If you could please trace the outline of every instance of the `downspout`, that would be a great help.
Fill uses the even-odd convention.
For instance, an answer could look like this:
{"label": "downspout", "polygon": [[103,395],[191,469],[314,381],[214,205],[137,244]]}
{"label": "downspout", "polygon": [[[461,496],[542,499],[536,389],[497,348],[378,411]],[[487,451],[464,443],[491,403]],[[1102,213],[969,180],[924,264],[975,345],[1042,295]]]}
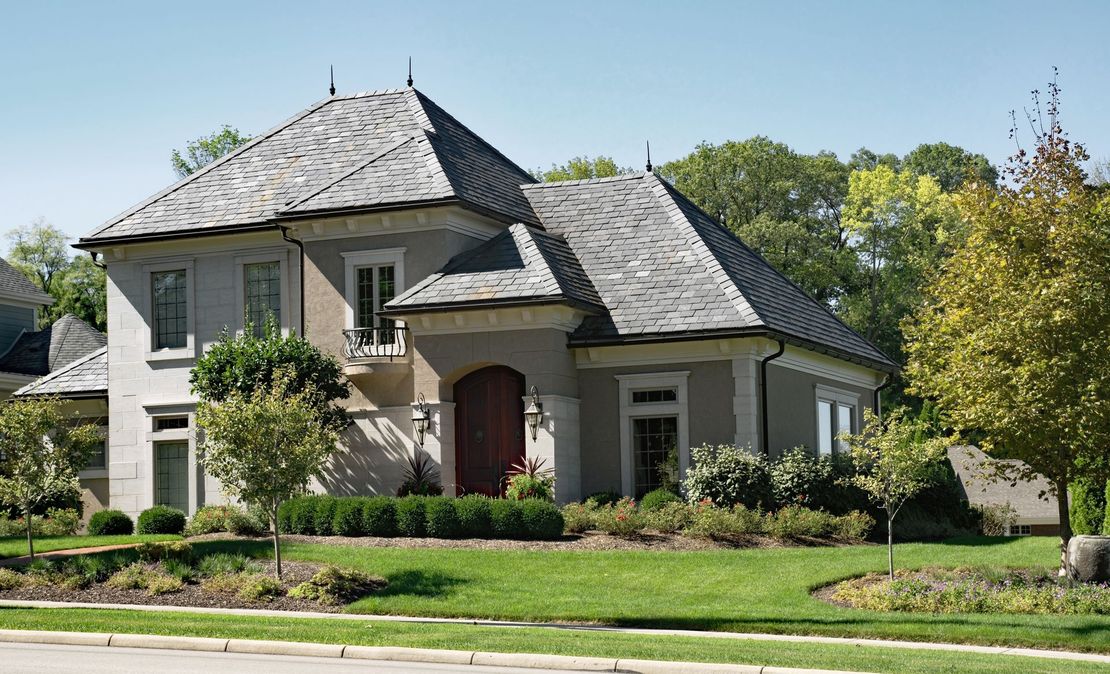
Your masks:
{"label": "downspout", "polygon": [[769,456],[769,440],[768,436],[769,428],[769,420],[767,394],[767,364],[771,361],[783,355],[785,348],[785,340],[778,339],[778,351],[763,359],[760,364],[761,421],[762,430],[761,435],[762,452],[764,456]]}
{"label": "downspout", "polygon": [[893,374],[887,374],[882,384],[874,390],[874,399],[873,406],[874,412],[877,418],[881,419],[880,393],[891,386],[893,382]]}
{"label": "downspout", "polygon": [[89,251],[93,264],[98,267],[106,271],[107,267],[105,263],[98,261],[98,253],[94,251]]}
{"label": "downspout", "polygon": [[282,237],[285,241],[293,244],[298,247],[300,256],[299,265],[299,336],[303,338],[305,334],[305,250],[303,242],[298,239],[291,238],[288,234],[288,229],[280,224],[276,223],[272,223],[277,227]]}

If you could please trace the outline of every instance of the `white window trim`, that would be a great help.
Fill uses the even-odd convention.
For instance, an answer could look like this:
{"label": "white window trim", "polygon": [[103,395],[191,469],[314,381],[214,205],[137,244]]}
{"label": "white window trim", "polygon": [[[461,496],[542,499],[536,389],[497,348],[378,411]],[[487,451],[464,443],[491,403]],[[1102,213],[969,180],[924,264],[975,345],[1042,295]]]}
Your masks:
{"label": "white window trim", "polygon": [[[860,394],[845,390],[831,387],[821,384],[814,384],[815,394],[814,404],[815,424],[815,430],[814,447],[818,456],[822,456],[820,447],[821,435],[820,410],[820,402],[832,403],[833,420],[836,424],[837,405],[851,406],[853,410],[853,426],[858,433],[860,421]],[[837,440],[834,433],[832,441],[833,454],[837,454]]]}
{"label": "white window trim", "polygon": [[[681,480],[690,466],[688,387],[689,371],[646,373],[615,375],[619,389],[621,480],[622,494],[632,495],[635,490],[633,469],[632,424],[635,418],[666,416],[676,416],[678,421],[679,476]],[[677,392],[677,401],[654,403],[632,403],[632,390],[674,388]]]}
{"label": "white window trim", "polygon": [[[151,361],[191,359],[195,357],[195,323],[196,319],[195,302],[195,294],[196,278],[194,269],[195,261],[193,257],[148,264],[142,266],[143,287],[143,305],[141,310],[144,319],[145,359]],[[186,322],[187,338],[185,347],[176,348],[154,349],[154,340],[155,336],[152,277],[154,273],[184,269],[186,277]]]}
{"label": "white window trim", "polygon": [[[110,434],[107,419],[104,424],[98,424],[98,431],[100,436],[104,442],[104,468],[89,468],[79,471],[78,478],[82,480],[89,479],[109,478],[110,452]],[[82,423],[85,423],[83,418]]]}
{"label": "white window trim", "polygon": [[262,252],[250,255],[237,255],[234,259],[235,271],[236,331],[241,334],[245,328],[246,296],[247,291],[245,274],[247,265],[260,263],[275,262],[279,263],[280,309],[280,327],[283,335],[288,335],[290,330],[289,251],[285,249],[275,249],[274,251]]}
{"label": "white window trim", "polygon": [[[157,498],[157,444],[164,442],[186,442],[188,446],[188,500],[187,515],[192,515],[200,505],[199,493],[204,472],[198,461],[198,439],[195,430],[195,402],[170,402],[144,402],[143,407],[146,411],[146,449],[150,470],[148,478],[152,505]],[[158,418],[187,416],[189,426],[183,429],[155,430]]]}
{"label": "white window trim", "polygon": [[[358,268],[375,266],[394,265],[394,274],[395,292],[398,296],[406,289],[404,275],[404,255],[407,249],[403,247],[361,251],[350,251],[340,253],[344,259],[345,275],[345,329],[355,329],[355,309],[357,302],[357,292],[356,273]],[[400,328],[405,326],[402,321],[397,321],[396,326]]]}

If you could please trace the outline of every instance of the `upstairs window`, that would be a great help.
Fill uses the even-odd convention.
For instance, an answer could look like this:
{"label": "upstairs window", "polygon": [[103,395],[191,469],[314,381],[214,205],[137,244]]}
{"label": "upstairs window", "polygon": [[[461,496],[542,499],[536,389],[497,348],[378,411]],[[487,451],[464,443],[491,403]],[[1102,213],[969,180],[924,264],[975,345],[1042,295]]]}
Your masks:
{"label": "upstairs window", "polygon": [[394,264],[357,268],[356,328],[390,328],[394,326],[395,321],[378,315],[385,305],[396,296],[396,277]]}
{"label": "upstairs window", "polygon": [[677,390],[674,388],[666,388],[664,389],[657,389],[635,390],[631,391],[632,399],[632,404],[644,404],[673,402],[677,401]]}
{"label": "upstairs window", "polygon": [[188,332],[186,270],[176,270],[155,272],[151,274],[153,305],[153,316],[154,348],[159,349],[187,348]]}
{"label": "upstairs window", "polygon": [[249,264],[243,266],[245,278],[245,319],[252,325],[255,336],[261,336],[267,321],[272,317],[277,324],[281,325],[281,285],[280,262],[275,261]]}

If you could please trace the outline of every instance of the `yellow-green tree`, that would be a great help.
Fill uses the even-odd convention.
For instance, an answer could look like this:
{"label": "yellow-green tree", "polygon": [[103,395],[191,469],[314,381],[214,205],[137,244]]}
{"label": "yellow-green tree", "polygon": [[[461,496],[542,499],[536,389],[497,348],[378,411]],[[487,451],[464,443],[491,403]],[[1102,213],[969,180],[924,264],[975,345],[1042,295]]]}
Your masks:
{"label": "yellow-green tree", "polygon": [[1070,142],[1059,125],[1056,90],[1054,86],[1046,124],[1032,153],[1018,152],[1005,169],[1003,185],[971,184],[956,199],[957,208],[968,229],[967,236],[926,290],[926,300],[906,326],[909,360],[907,371],[913,392],[934,399],[956,428],[977,433],[983,450],[991,457],[1021,459],[1027,466],[1019,478],[1041,473],[1052,483],[1057,498],[1064,555],[1070,535],[1067,487],[1078,477],[1104,477],[1110,450],[1110,197],[1086,185],[1082,164],[1088,158],[1082,146]]}

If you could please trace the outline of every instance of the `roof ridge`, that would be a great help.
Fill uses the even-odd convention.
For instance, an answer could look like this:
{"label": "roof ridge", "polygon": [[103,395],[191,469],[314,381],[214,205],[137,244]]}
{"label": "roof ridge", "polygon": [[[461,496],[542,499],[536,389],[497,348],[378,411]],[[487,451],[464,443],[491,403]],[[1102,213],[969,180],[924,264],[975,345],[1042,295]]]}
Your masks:
{"label": "roof ridge", "polygon": [[745,294],[726,270],[705,240],[685,215],[671,192],[660,178],[651,173],[653,180],[649,181],[649,188],[661,203],[669,218],[682,234],[689,248],[699,259],[706,268],[712,278],[744,320],[754,325],[766,326],[767,324]]}
{"label": "roof ridge", "polygon": [[546,250],[539,242],[543,240],[548,240],[555,244],[564,246],[581,273],[583,281],[589,284],[589,288],[598,299],[596,303],[590,300],[591,304],[596,304],[601,310],[606,308],[593,281],[585,271],[578,255],[564,236],[524,225],[535,242],[539,253],[548,267],[559,289],[564,297],[570,297],[569,280],[556,271],[562,268],[560,259],[552,260],[553,251]]}
{"label": "roof ridge", "polygon": [[195,180],[227,162],[233,158],[238,157],[279,132],[324,107],[337,99],[330,97],[321,100],[255,137],[246,143],[188,175],[141,202],[109,219],[93,230],[80,238],[78,242],[90,239],[126,218],[182,188]]}
{"label": "roof ridge", "polygon": [[536,268],[541,268],[546,278],[544,285],[545,292],[552,289],[566,296],[566,292],[547,257],[527,226],[522,223],[516,223],[508,228],[517,247],[525,255],[525,268],[534,263]]}
{"label": "roof ridge", "polygon": [[51,381],[57,377],[82,364],[98,356],[107,352],[107,344],[63,366],[36,379],[28,384],[13,392],[12,396],[19,395],[26,389],[33,389]]}
{"label": "roof ridge", "polygon": [[408,143],[417,137],[410,135],[404,136],[374,155],[368,160],[361,164],[327,184],[301,198],[287,202],[276,214],[282,214],[291,210],[337,185],[357,173],[368,167],[375,162]]}
{"label": "roof ridge", "polygon": [[397,88],[391,88],[368,90],[346,94],[331,96],[324,100],[350,100],[362,98],[390,95],[403,94],[411,90],[416,90],[406,87],[399,87]]}
{"label": "roof ridge", "polygon": [[595,184],[619,181],[623,180],[642,179],[655,174],[647,172],[636,172],[598,178],[578,179],[530,183],[521,185],[521,189],[536,189],[550,187],[564,187]]}

